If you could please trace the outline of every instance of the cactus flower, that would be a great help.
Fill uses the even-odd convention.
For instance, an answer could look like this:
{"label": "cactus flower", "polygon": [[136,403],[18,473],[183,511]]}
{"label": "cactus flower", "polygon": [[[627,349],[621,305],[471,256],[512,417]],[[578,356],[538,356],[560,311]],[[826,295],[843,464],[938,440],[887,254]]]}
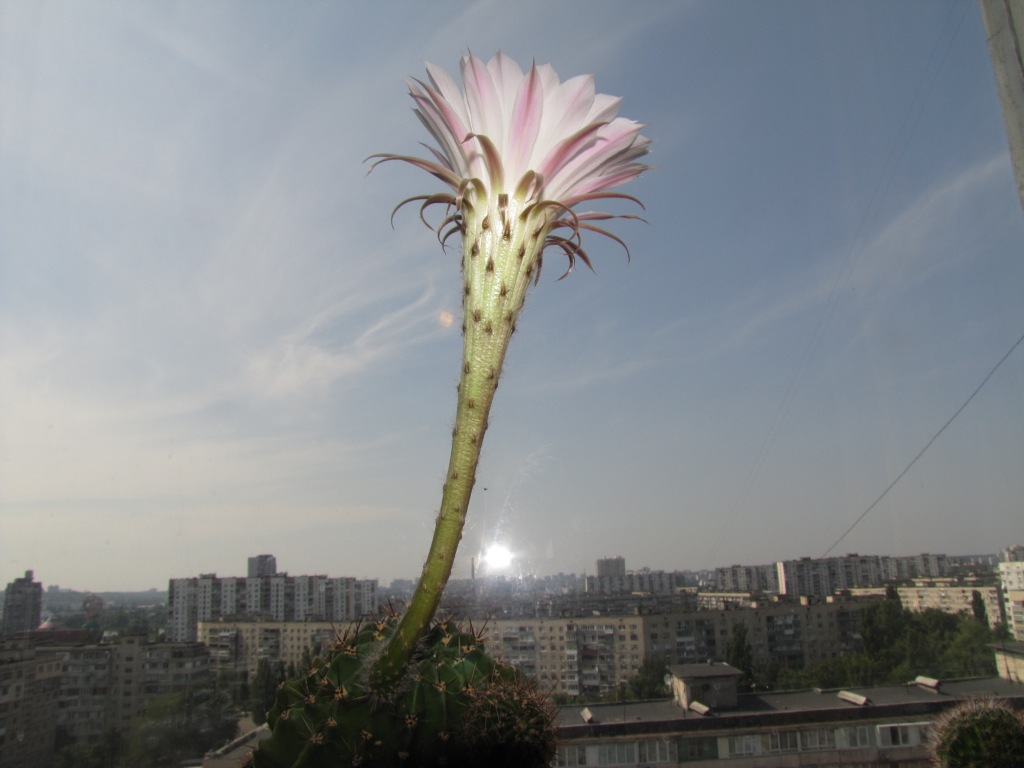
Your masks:
{"label": "cactus flower", "polygon": [[449,188],[441,192],[409,198],[397,206],[419,200],[421,219],[430,206],[443,205],[446,213],[436,232],[443,246],[452,235],[461,234],[463,289],[463,355],[452,449],[432,544],[416,592],[377,668],[380,685],[400,677],[436,610],[451,571],[469,503],[492,399],[501,373],[505,353],[530,284],[538,280],[544,251],[553,247],[567,257],[569,273],[578,259],[591,266],[580,237],[585,230],[609,237],[625,247],[623,241],[593,222],[636,216],[576,211],[576,205],[600,199],[623,198],[639,203],[634,197],[609,191],[641,174],[647,167],[638,161],[648,152],[650,140],[640,135],[641,124],[617,116],[620,99],[595,92],[593,77],[584,75],[561,82],[550,65],[532,66],[525,74],[516,62],[499,52],[487,63],[470,54],[461,61],[463,89],[441,68],[427,64],[428,82],[417,80],[409,86],[417,115],[436,142],[429,159],[390,154],[374,155],[375,165],[392,160],[405,161],[433,175]]}

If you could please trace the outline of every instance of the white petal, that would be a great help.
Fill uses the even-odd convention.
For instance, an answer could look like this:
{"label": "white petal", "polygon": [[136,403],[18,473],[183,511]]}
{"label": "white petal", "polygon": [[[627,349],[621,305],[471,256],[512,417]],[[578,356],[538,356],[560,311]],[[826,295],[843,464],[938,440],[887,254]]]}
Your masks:
{"label": "white petal", "polygon": [[597,94],[587,118],[587,122],[608,122],[615,118],[622,100],[621,97],[615,97],[605,94]]}
{"label": "white petal", "polygon": [[469,125],[468,113],[463,93],[453,78],[444,70],[427,62],[426,67],[429,79],[439,93],[448,103],[456,113],[465,127]]}
{"label": "white petal", "polygon": [[478,58],[471,54],[462,60],[462,74],[466,95],[466,101],[469,111],[469,121],[471,130],[488,136],[500,151],[505,145],[504,116],[503,107],[490,72],[485,64]]}
{"label": "white petal", "polygon": [[532,67],[529,74],[523,78],[508,122],[505,170],[509,181],[515,184],[530,168],[530,163],[539,131],[545,106],[544,92],[537,69]]}
{"label": "white petal", "polygon": [[559,85],[552,91],[546,93],[543,118],[531,162],[531,167],[536,169],[559,143],[576,132],[584,125],[595,96],[594,82],[592,76],[577,76]]}
{"label": "white petal", "polygon": [[[507,126],[512,117],[516,98],[525,76],[519,65],[512,59],[499,51],[488,63],[487,67],[494,82],[502,106],[503,122]],[[504,151],[508,147],[500,147]]]}

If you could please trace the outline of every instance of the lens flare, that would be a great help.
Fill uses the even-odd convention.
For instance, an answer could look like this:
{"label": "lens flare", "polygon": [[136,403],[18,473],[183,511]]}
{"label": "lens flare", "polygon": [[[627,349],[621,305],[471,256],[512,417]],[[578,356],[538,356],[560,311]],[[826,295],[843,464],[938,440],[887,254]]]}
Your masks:
{"label": "lens flare", "polygon": [[484,556],[484,560],[489,567],[496,570],[506,568],[511,562],[514,556],[508,548],[503,545],[497,544],[493,544],[487,550]]}

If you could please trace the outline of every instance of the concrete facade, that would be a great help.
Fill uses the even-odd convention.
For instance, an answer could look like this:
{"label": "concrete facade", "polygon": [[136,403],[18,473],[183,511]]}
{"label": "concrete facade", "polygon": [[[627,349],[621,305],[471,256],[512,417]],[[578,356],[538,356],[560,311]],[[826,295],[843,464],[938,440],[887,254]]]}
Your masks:
{"label": "concrete facade", "polygon": [[33,570],[25,571],[24,577],[16,579],[8,584],[5,589],[5,598],[2,622],[0,626],[0,635],[10,637],[18,633],[29,632],[38,628],[41,622],[41,616],[43,589],[42,584],[33,580]]}
{"label": "concrete facade", "polygon": [[59,709],[55,720],[77,739],[88,743],[98,738],[106,727],[125,732],[133,719],[143,713],[150,702],[158,698],[211,684],[213,677],[209,651],[204,645],[151,642],[144,636],[128,635],[100,643],[40,645],[39,650],[54,656],[60,664]]}
{"label": "concrete facade", "polygon": [[53,758],[58,710],[58,693],[61,675],[61,664],[53,654],[38,651],[30,642],[18,640],[0,642],[0,768],[39,768],[50,765]]}
{"label": "concrete facade", "polygon": [[590,701],[612,694],[638,672],[645,659],[655,659],[670,664],[697,664],[723,660],[735,624],[744,625],[755,662],[773,662],[782,667],[801,668],[856,649],[861,611],[872,601],[833,599],[823,601],[775,599],[719,610],[680,609],[654,613],[609,613],[586,616],[551,616],[488,620],[485,630],[488,652],[518,667],[544,690]]}
{"label": "concrete facade", "polygon": [[[694,768],[794,768],[798,766],[876,768],[931,768],[927,742],[932,719],[958,702],[981,697],[1003,698],[1019,709],[1024,708],[1024,685],[997,678],[977,678],[942,682],[939,692],[923,686],[860,688],[846,692],[835,690],[815,690],[738,696],[732,705],[724,703],[701,714],[693,709],[691,697],[686,707],[671,699],[621,704],[589,704],[584,712],[578,707],[563,707],[559,713],[557,766],[676,766]],[[692,687],[702,679],[691,675],[685,682],[673,673],[673,688]],[[704,674],[716,675],[714,666]],[[684,674],[688,668],[672,670]]]}
{"label": "concrete facade", "polygon": [[218,577],[214,574],[205,574],[198,577],[171,579],[169,583],[167,639],[171,642],[194,642],[198,639],[198,623],[238,617],[255,618],[281,622],[318,620],[347,623],[378,610],[378,580],[359,580],[351,577],[305,576],[292,576],[282,573],[253,577]]}
{"label": "concrete facade", "polygon": [[296,622],[282,622],[251,620],[217,620],[200,622],[198,626],[199,642],[209,647],[214,672],[226,671],[251,678],[260,660],[299,667],[304,653],[313,649],[331,647],[350,625],[316,621]]}

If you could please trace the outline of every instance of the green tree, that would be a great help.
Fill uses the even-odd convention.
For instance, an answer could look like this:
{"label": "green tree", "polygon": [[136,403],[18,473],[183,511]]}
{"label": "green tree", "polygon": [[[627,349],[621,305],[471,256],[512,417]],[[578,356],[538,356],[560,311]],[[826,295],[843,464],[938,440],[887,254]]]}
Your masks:
{"label": "green tree", "polygon": [[750,692],[753,687],[753,672],[754,666],[753,653],[747,637],[747,627],[743,624],[733,624],[730,637],[726,646],[725,656],[728,663],[745,674],[738,680],[738,691],[743,692]]}
{"label": "green tree", "polygon": [[908,615],[904,610],[900,601],[888,599],[867,606],[862,613],[860,632],[863,644],[863,651],[867,657],[888,669],[896,667],[905,657],[904,641]]}
{"label": "green tree", "polygon": [[939,678],[991,675],[995,673],[994,659],[988,644],[996,641],[999,635],[973,616],[948,614],[934,609],[918,612],[906,611],[895,601],[886,600],[869,606],[863,613],[861,628],[863,647],[860,653],[847,654],[812,666],[803,670],[781,670],[775,679],[778,689],[817,686],[828,688],[849,686],[904,683],[920,675]]}
{"label": "green tree", "polygon": [[645,699],[662,698],[666,696],[668,692],[664,679],[667,672],[667,666],[663,659],[649,656],[643,661],[637,673],[628,682],[626,689],[626,695],[628,699]]}
{"label": "green tree", "polygon": [[273,705],[279,685],[286,679],[284,667],[279,662],[275,664],[263,659],[258,661],[254,676],[249,686],[249,707],[255,724],[260,725],[266,721],[266,714]]}
{"label": "green tree", "polygon": [[143,715],[133,721],[123,764],[127,766],[145,765],[151,768],[180,765],[184,760],[194,759],[227,742],[237,734],[237,721],[227,696],[210,686],[164,696],[151,702]]}
{"label": "green tree", "polygon": [[57,726],[54,761],[55,768],[117,768],[125,749],[125,740],[121,733],[113,728],[107,728],[102,731],[97,741],[91,744],[85,744],[78,741],[62,726]]}
{"label": "green tree", "polygon": [[974,618],[983,625],[988,626],[988,622],[987,611],[984,600],[979,590],[973,590],[972,593],[971,607]]}
{"label": "green tree", "polygon": [[236,709],[247,709],[250,705],[250,693],[247,675],[243,672],[227,669],[218,671],[215,683],[215,690],[225,693]]}
{"label": "green tree", "polygon": [[995,639],[987,624],[983,624],[971,617],[965,615],[960,617],[957,631],[943,649],[940,659],[939,675],[948,677],[961,676],[991,676],[997,673],[994,656],[988,645]]}

